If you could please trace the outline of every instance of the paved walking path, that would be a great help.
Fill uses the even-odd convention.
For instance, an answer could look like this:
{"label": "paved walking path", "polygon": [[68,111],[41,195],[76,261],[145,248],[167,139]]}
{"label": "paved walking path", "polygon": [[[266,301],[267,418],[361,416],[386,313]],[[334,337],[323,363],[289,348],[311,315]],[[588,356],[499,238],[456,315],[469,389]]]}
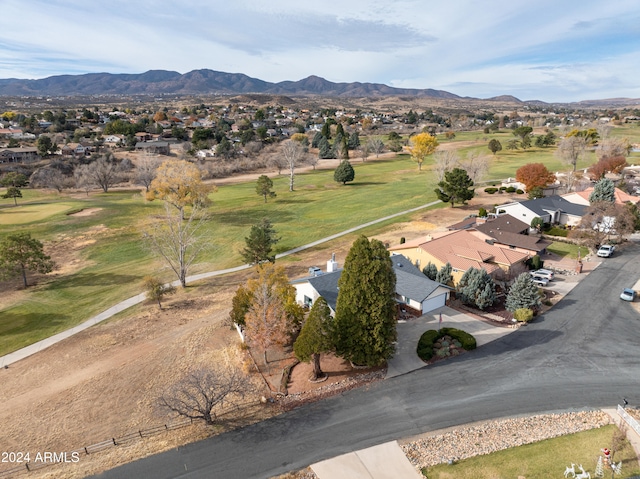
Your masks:
{"label": "paved walking path", "polygon": [[[0,357],[0,367],[5,367],[9,365],[34,354],[67,338],[144,301],[147,293],[142,293],[123,301],[80,324],[72,328],[8,354]],[[429,203],[365,223],[338,233],[276,255],[279,258],[294,254],[340,237],[391,219],[437,205],[441,201],[434,201]],[[244,264],[236,267],[193,275],[186,278],[188,283],[208,278],[235,272],[250,268],[251,265]],[[173,281],[172,286],[180,286],[179,281]]]}

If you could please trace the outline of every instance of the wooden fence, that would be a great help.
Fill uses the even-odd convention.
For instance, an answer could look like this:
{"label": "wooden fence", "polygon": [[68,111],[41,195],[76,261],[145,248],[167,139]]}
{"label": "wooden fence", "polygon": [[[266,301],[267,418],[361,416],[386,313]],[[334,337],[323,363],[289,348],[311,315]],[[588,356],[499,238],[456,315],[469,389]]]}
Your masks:
{"label": "wooden fence", "polygon": [[[185,427],[193,423],[193,419],[188,419],[179,421],[133,432],[127,434],[119,437],[116,437],[75,450],[59,455],[67,458],[80,457],[98,452],[113,447],[130,443],[165,432]],[[15,477],[24,473],[38,470],[51,465],[60,464],[60,462],[50,461],[52,462],[37,462],[33,461],[28,462],[24,462],[17,466],[8,469],[0,470],[0,478],[4,478]]]}

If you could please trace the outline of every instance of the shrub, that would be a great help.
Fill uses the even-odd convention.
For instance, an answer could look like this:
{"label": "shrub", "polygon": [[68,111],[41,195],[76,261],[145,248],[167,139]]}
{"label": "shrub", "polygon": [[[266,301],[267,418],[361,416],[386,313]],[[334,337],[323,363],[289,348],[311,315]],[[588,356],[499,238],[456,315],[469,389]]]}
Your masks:
{"label": "shrub", "polygon": [[482,218],[488,217],[487,216],[487,210],[485,208],[481,207],[482,208],[479,208],[478,216]]}
{"label": "shrub", "polygon": [[534,314],[532,310],[528,308],[521,308],[516,310],[513,314],[514,314],[514,319],[521,322],[528,322],[532,320]]}
{"label": "shrub", "polygon": [[552,226],[554,227],[549,228],[545,233],[551,236],[567,237],[568,233],[568,230],[556,226]]}
{"label": "shrub", "polygon": [[543,268],[543,266],[544,262],[539,255],[535,255],[528,261],[530,261],[530,265],[533,270],[537,270]]}
{"label": "shrub", "polygon": [[518,195],[524,194],[524,191],[521,189],[517,189],[516,192],[516,194],[520,194]]}
{"label": "shrub", "polygon": [[424,361],[430,360],[434,355],[434,343],[444,336],[450,336],[452,339],[460,342],[462,348],[468,351],[475,349],[477,345],[475,338],[470,334],[464,331],[453,328],[442,328],[439,330],[427,330],[421,336],[417,346],[417,355]]}
{"label": "shrub", "polygon": [[427,361],[433,357],[434,353],[434,349],[433,347],[435,342],[441,334],[436,330],[428,330],[422,334],[419,340],[417,347],[417,354],[422,360]]}
{"label": "shrub", "polygon": [[404,244],[405,242],[405,237],[401,237],[400,240],[400,244]]}
{"label": "shrub", "polygon": [[512,186],[510,186],[505,189],[505,191],[508,193],[514,193],[516,190],[516,188]]}
{"label": "shrub", "polygon": [[484,193],[485,192],[489,194],[493,194],[497,192],[498,190],[497,188],[493,187],[488,187],[484,189]]}

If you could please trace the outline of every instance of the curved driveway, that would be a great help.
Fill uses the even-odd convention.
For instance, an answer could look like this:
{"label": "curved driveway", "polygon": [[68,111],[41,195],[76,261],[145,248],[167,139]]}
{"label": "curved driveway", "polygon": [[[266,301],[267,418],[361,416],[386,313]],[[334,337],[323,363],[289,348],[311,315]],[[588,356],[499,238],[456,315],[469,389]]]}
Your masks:
{"label": "curved driveway", "polygon": [[545,412],[611,407],[627,397],[632,405],[640,404],[640,318],[631,306],[617,298],[621,289],[635,282],[640,274],[640,246],[634,244],[617,256],[606,261],[586,278],[557,305],[533,323],[487,345],[465,355],[300,408],[263,422],[134,462],[101,474],[99,478],[266,478],[348,452],[437,429],[493,418]]}

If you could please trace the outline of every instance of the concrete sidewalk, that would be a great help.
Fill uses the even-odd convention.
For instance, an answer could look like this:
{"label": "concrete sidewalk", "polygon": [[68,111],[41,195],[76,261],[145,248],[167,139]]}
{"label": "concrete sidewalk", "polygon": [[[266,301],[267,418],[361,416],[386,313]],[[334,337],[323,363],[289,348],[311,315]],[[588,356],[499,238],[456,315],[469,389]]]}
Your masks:
{"label": "concrete sidewalk", "polygon": [[423,476],[414,468],[397,442],[391,442],[346,454],[314,464],[310,466],[319,479],[419,479]]}

